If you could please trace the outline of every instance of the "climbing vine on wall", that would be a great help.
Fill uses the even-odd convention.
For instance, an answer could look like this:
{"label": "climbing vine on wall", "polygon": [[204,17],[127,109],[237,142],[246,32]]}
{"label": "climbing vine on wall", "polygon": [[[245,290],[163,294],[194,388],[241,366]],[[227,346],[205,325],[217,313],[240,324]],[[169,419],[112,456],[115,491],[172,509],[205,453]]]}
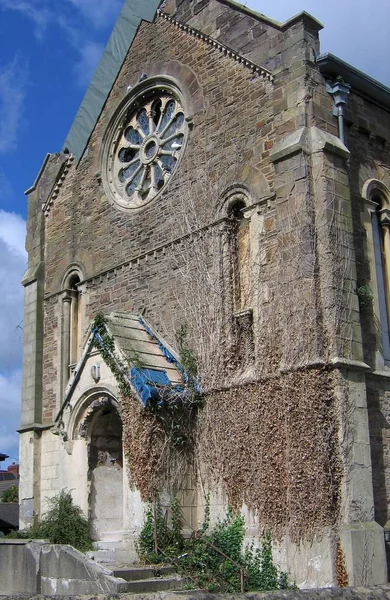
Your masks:
{"label": "climbing vine on wall", "polygon": [[[128,379],[130,365],[142,367],[136,351],[129,351],[126,362],[117,355],[115,348],[115,338],[107,331],[107,318],[99,312],[92,323],[96,334],[95,344],[117,381],[121,396],[123,431],[123,445],[129,468],[131,481],[140,491],[145,501],[154,498],[159,491],[165,490],[174,492],[184,486],[193,466],[197,411],[202,402],[202,397],[196,378],[196,360],[188,342],[188,332],[185,324],[179,329],[177,338],[181,365],[184,371],[186,389],[184,393],[180,392],[167,395],[164,402],[150,401],[145,408],[134,396]],[[162,390],[162,397],[166,396]]]}
{"label": "climbing vine on wall", "polygon": [[332,388],[332,374],[325,370],[312,369],[290,373],[242,386],[213,392],[207,395],[204,408],[199,417],[198,446],[203,465],[208,469],[208,479],[221,482],[231,503],[238,508],[244,503],[258,513],[261,525],[270,528],[274,537],[282,536],[288,527],[290,537],[297,541],[303,538],[311,538],[315,532],[335,523],[339,502],[340,465],[338,457],[335,406]]}
{"label": "climbing vine on wall", "polygon": [[[107,326],[107,319],[103,313],[97,313],[93,322],[92,328],[95,334],[94,345],[99,351],[103,359],[113,374],[118,384],[119,389],[122,395],[129,396],[131,392],[131,388],[127,376],[129,367],[117,354],[115,350],[115,341],[113,336],[108,333]],[[129,357],[129,364],[132,360],[137,361],[139,360],[135,352],[133,356]]]}
{"label": "climbing vine on wall", "polygon": [[[277,218],[273,207],[258,206],[257,239],[259,253],[248,256],[253,265],[248,292],[255,316],[249,330],[255,341],[248,352],[240,351],[234,331],[232,315],[234,308],[230,295],[231,277],[229,270],[229,226],[222,230],[199,223],[195,193],[182,198],[183,212],[175,205],[175,223],[183,225],[183,235],[191,231],[191,239],[177,249],[172,260],[172,295],[175,299],[178,318],[189,324],[182,349],[192,348],[196,357],[196,375],[202,379],[203,403],[184,412],[186,435],[178,434],[179,409],[173,419],[158,407],[145,411],[129,402],[125,403],[124,418],[127,431],[125,444],[133,482],[140,488],[144,498],[152,498],[156,491],[182,485],[179,476],[195,468],[207,489],[219,484],[237,509],[244,503],[258,515],[260,525],[270,528],[274,537],[288,533],[292,539],[312,538],[317,532],[336,523],[338,515],[341,474],[339,448],[337,386],[331,369],[324,368],[335,351],[348,358],[350,350],[350,306],[347,295],[352,284],[349,278],[350,254],[336,250],[346,247],[346,233],[328,217],[336,211],[333,190],[329,188],[329,200],[312,215],[311,189],[302,189],[299,196],[294,192]],[[306,168],[304,158],[296,158],[296,167]],[[240,342],[248,339],[247,330],[240,332]],[[328,276],[319,284],[319,269]],[[180,335],[175,342],[180,346]]]}

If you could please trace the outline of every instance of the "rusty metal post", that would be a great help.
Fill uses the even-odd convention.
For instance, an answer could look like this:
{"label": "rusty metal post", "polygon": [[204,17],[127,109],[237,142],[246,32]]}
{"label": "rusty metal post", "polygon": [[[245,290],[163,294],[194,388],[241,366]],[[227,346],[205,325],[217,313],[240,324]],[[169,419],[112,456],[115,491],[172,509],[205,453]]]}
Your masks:
{"label": "rusty metal post", "polygon": [[157,521],[157,517],[156,502],[154,499],[153,507],[153,511],[154,529],[154,549],[156,554],[158,554],[158,538]]}
{"label": "rusty metal post", "polygon": [[242,567],[240,570],[240,579],[241,589],[241,593],[244,593],[245,591],[245,575],[244,570]]}

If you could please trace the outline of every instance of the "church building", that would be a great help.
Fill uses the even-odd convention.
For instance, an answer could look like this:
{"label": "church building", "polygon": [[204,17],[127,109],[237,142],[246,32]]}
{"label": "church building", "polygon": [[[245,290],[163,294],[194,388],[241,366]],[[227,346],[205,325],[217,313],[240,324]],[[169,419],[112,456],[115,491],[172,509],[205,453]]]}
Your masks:
{"label": "church building", "polygon": [[27,252],[28,268],[24,276],[25,304],[22,409],[20,433],[20,526],[27,527],[44,514],[48,500],[66,487],[89,519],[96,546],[136,562],[136,543],[148,505],[178,497],[187,535],[200,528],[208,505],[212,523],[226,514],[228,504],[245,516],[247,542],[270,530],[277,562],[300,587],[377,584],[388,581],[386,552],[390,526],[390,89],[331,54],[321,54],[319,36],[322,25],[305,11],[281,24],[232,0],[125,0],[111,37],[61,150],[47,155],[33,185],[28,190]]}

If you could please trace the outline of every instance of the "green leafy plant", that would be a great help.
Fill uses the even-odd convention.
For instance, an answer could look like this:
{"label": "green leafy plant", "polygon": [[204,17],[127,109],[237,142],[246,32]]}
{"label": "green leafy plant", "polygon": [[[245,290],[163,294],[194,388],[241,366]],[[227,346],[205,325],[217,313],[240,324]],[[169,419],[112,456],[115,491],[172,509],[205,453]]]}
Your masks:
{"label": "green leafy plant", "polygon": [[182,511],[177,499],[173,499],[170,506],[171,520],[170,524],[159,503],[146,511],[145,522],[138,543],[138,550],[141,558],[147,562],[168,562],[174,564],[179,572],[188,580],[189,589],[196,587],[206,589],[211,592],[222,593],[231,593],[240,592],[243,578],[245,591],[284,589],[293,587],[289,584],[287,574],[278,570],[273,561],[271,536],[268,530],[257,548],[254,544],[243,549],[245,530],[245,522],[243,517],[229,509],[224,519],[219,521],[210,530],[210,500],[208,495],[206,499],[204,519],[201,529],[188,539],[184,539],[181,532],[182,522]]}
{"label": "green leafy plant", "polygon": [[19,499],[18,488],[17,484],[4,491],[1,497],[1,502],[8,503],[18,503]]}
{"label": "green leafy plant", "polygon": [[180,363],[188,378],[187,382],[187,386],[189,394],[189,402],[195,405],[201,405],[203,401],[203,398],[199,388],[197,359],[191,347],[189,340],[189,331],[186,323],[182,323],[176,332],[175,336],[178,347]]}
{"label": "green leafy plant", "polygon": [[362,312],[369,312],[372,310],[373,300],[373,294],[371,289],[368,285],[364,285],[357,288],[356,292],[358,296],[359,301],[359,305]]}
{"label": "green leafy plant", "polygon": [[95,337],[94,345],[99,351],[104,361],[113,374],[118,384],[118,386],[123,396],[131,396],[131,389],[128,378],[129,363],[140,367],[139,355],[134,351],[129,350],[128,364],[121,360],[115,352],[115,341],[113,336],[108,333],[107,326],[107,320],[104,314],[100,312],[96,314],[92,327],[99,337]]}
{"label": "green leafy plant", "polygon": [[66,490],[62,490],[59,494],[48,500],[49,505],[49,509],[41,521],[27,529],[10,533],[7,537],[13,538],[30,539],[46,539],[55,544],[69,544],[83,552],[90,550],[94,547],[89,533],[89,524],[79,507],[75,505],[70,492]]}
{"label": "green leafy plant", "polygon": [[146,562],[157,564],[163,562],[170,558],[178,555],[183,549],[184,543],[184,539],[181,532],[183,519],[181,506],[176,498],[171,499],[170,507],[171,525],[168,524],[168,511],[164,512],[159,498],[157,498],[153,505],[148,507],[146,511],[144,524],[137,542],[137,550],[140,558]]}
{"label": "green leafy plant", "polygon": [[187,324],[182,323],[179,328],[175,335],[178,346],[180,360],[181,366],[185,369],[189,376],[196,377],[198,373],[197,363],[196,358],[189,344],[189,333]]}

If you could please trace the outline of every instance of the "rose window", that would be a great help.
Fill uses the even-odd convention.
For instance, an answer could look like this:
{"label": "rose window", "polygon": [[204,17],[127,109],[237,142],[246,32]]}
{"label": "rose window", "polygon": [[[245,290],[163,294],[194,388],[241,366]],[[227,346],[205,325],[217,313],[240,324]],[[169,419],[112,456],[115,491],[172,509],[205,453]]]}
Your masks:
{"label": "rose window", "polygon": [[125,125],[121,127],[119,135],[114,141],[109,159],[109,183],[116,199],[122,205],[130,208],[139,206],[148,202],[167,184],[175,169],[183,150],[187,125],[185,121],[183,109],[178,100],[171,95],[165,93],[145,102],[130,114],[125,121]]}

